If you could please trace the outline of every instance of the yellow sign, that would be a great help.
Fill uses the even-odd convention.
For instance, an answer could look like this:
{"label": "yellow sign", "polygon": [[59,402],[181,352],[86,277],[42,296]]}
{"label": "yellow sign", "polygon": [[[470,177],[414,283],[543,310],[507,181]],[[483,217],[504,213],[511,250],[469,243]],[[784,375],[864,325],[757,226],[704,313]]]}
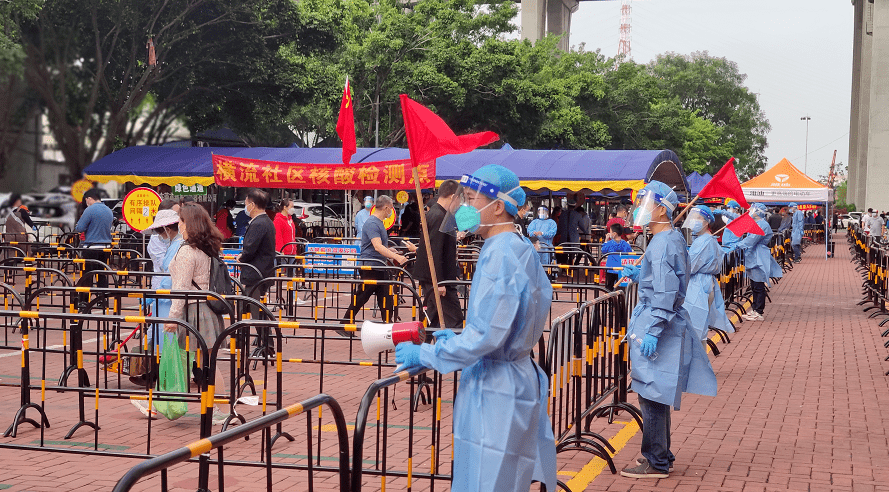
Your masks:
{"label": "yellow sign", "polygon": [[407,192],[403,190],[400,190],[396,195],[396,200],[400,203],[402,204],[407,203],[408,199],[409,201],[409,196]]}
{"label": "yellow sign", "polygon": [[[387,230],[391,229],[395,223],[396,219],[396,215],[394,209],[393,209],[389,217],[383,220],[384,225]],[[374,214],[375,206],[373,206],[370,211],[371,214]]]}
{"label": "yellow sign", "polygon": [[72,184],[71,191],[71,195],[75,200],[79,202],[83,200],[84,193],[93,187],[93,182],[85,179],[81,179]]}
{"label": "yellow sign", "polygon": [[158,210],[161,199],[157,192],[149,188],[136,188],[127,194],[122,205],[124,221],[135,231],[141,232],[148,228],[153,222]]}

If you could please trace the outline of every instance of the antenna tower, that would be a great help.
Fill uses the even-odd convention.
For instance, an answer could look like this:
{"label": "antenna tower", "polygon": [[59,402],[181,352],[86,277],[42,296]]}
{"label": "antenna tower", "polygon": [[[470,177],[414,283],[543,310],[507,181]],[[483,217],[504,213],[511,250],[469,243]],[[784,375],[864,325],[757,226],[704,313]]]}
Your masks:
{"label": "antenna tower", "polygon": [[622,0],[621,11],[620,40],[617,55],[618,59],[631,59],[631,6],[632,0]]}

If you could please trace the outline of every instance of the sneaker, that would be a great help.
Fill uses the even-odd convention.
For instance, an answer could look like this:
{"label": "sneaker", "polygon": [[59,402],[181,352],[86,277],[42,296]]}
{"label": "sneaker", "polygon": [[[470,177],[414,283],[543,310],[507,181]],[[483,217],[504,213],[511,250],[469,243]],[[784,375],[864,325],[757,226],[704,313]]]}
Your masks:
{"label": "sneaker", "polygon": [[308,301],[301,299],[298,296],[296,299],[296,304],[300,306],[310,304]]}
{"label": "sneaker", "polygon": [[637,466],[630,468],[629,466],[621,470],[620,474],[625,477],[634,478],[650,478],[654,479],[667,478],[669,477],[669,472],[664,472],[654,469],[647,460],[643,463],[637,463]]}
{"label": "sneaker", "polygon": [[157,413],[156,411],[149,409],[147,401],[141,400],[130,400],[133,405],[145,416],[150,419],[156,419]]}
{"label": "sneaker", "polygon": [[764,319],[763,315],[755,311],[752,311],[741,316],[746,320],[751,321],[764,321]]}
{"label": "sneaker", "polygon": [[[648,463],[647,458],[641,457],[636,460],[637,464],[641,465],[642,464]],[[674,470],[674,463],[670,461],[669,466],[669,472],[675,471]]]}

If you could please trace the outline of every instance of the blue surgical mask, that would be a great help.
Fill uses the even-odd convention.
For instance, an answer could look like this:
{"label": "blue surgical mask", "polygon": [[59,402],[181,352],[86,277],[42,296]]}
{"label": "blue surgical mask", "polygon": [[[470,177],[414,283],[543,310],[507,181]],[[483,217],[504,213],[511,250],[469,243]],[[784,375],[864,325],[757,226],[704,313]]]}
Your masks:
{"label": "blue surgical mask", "polygon": [[373,207],[373,202],[371,201],[365,201],[364,203],[364,207],[369,210],[370,209]]}
{"label": "blue surgical mask", "polygon": [[693,236],[697,236],[702,231],[704,227],[704,223],[702,222],[697,222],[692,225],[691,231]]}

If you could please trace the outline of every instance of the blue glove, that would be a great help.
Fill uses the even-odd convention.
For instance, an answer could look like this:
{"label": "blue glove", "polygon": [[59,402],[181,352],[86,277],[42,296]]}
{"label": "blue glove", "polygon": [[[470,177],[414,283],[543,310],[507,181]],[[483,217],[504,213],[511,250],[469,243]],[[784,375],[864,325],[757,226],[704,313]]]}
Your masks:
{"label": "blue glove", "polygon": [[436,342],[445,341],[457,335],[453,330],[449,329],[442,329],[433,333],[434,339],[435,337]]}
{"label": "blue glove", "polygon": [[723,215],[724,211],[719,209],[718,209],[710,211],[715,215]]}
{"label": "blue glove", "polygon": [[620,274],[620,278],[629,278],[633,282],[638,282],[640,271],[640,269],[637,265],[629,264],[624,266]]}
{"label": "blue glove", "polygon": [[649,357],[653,355],[656,351],[658,341],[658,337],[650,334],[646,334],[643,340],[640,348],[641,352],[645,357]]}
{"label": "blue glove", "polygon": [[396,346],[396,363],[401,364],[393,371],[396,373],[406,370],[410,370],[422,367],[420,360],[420,354],[421,350],[420,346],[414,344],[409,342],[402,342]]}

